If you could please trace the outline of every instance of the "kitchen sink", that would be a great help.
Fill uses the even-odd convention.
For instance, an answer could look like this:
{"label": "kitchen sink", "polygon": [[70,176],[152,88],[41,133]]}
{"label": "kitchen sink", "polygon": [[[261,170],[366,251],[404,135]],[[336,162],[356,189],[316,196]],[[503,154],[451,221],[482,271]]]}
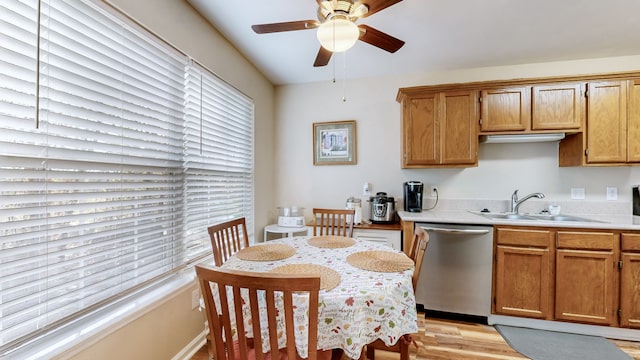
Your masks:
{"label": "kitchen sink", "polygon": [[470,213],[481,216],[491,219],[500,220],[518,220],[539,221],[566,222],[603,222],[597,220],[569,215],[561,215],[539,214],[526,214],[504,213],[498,213],[475,211],[470,211]]}
{"label": "kitchen sink", "polygon": [[538,214],[530,214],[526,216],[528,216],[538,220],[549,221],[561,221],[566,222],[564,221],[585,222],[602,222],[602,221],[586,218],[568,215],[560,215]]}
{"label": "kitchen sink", "polygon": [[510,213],[496,213],[486,212],[474,211],[470,211],[471,213],[492,219],[509,220],[536,220],[536,219],[527,215]]}

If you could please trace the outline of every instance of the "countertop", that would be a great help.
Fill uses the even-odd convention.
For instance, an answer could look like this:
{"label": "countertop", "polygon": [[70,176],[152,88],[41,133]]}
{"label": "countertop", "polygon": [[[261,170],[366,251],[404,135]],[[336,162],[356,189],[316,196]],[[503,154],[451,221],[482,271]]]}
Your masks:
{"label": "countertop", "polygon": [[418,213],[402,211],[397,212],[398,216],[404,221],[440,223],[447,223],[485,225],[501,225],[524,226],[550,227],[594,229],[635,230],[640,230],[640,217],[628,215],[581,214],[577,213],[567,214],[600,221],[599,222],[561,221],[526,220],[489,219],[465,210],[439,210],[435,209]]}

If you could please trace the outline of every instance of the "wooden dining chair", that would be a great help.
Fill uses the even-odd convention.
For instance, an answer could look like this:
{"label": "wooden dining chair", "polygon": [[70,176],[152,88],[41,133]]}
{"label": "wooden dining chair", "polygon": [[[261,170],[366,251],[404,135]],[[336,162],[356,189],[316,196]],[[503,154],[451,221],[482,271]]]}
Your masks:
{"label": "wooden dining chair", "polygon": [[[412,280],[413,289],[415,293],[419,278],[424,257],[425,252],[427,248],[429,240],[429,235],[422,227],[418,226],[414,228],[414,236],[409,253],[409,257],[413,260],[415,265]],[[393,346],[387,346],[383,341],[379,339],[367,345],[366,350],[367,357],[371,360],[375,360],[375,349],[400,353],[400,360],[409,360],[409,345],[414,341],[409,333],[399,339]]]}
{"label": "wooden dining chair", "polygon": [[215,266],[220,266],[233,255],[241,249],[249,246],[249,240],[247,231],[245,217],[239,218],[224,222],[208,227],[208,232],[210,237],[214,259]]}
{"label": "wooden dining chair", "polygon": [[313,208],[313,236],[328,235],[334,235],[352,237],[353,233],[353,224],[355,213],[355,209],[337,209]]}
{"label": "wooden dining chair", "polygon": [[414,231],[414,236],[409,254],[409,257],[414,261],[415,267],[414,272],[412,278],[412,283],[414,291],[415,292],[419,278],[424,257],[428,244],[429,240],[429,236],[427,232],[421,227],[417,226]]}
{"label": "wooden dining chair", "polygon": [[[308,337],[308,360],[330,360],[332,350],[320,351],[310,351],[317,348],[320,278],[317,276],[250,272],[198,265],[196,271],[200,287],[204,300],[209,329],[210,351],[215,360],[282,359],[301,359],[296,350],[296,334],[299,334],[299,323],[294,324],[294,313],[293,296],[308,296],[308,311],[303,318],[307,323],[306,333]],[[263,335],[268,335],[269,351],[262,353]],[[279,349],[278,335],[286,337],[286,348]],[[249,338],[246,326],[250,322],[252,335]],[[250,316],[250,321],[245,321],[246,316]],[[237,333],[237,340],[232,340]]]}

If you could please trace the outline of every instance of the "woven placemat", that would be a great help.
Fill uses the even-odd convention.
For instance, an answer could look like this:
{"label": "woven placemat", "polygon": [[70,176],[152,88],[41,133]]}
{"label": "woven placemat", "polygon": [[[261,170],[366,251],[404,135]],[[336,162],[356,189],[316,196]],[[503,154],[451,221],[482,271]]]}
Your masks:
{"label": "woven placemat", "polygon": [[403,253],[399,253],[395,252],[378,250],[370,250],[352,254],[347,257],[347,262],[353,266],[365,270],[380,272],[394,272],[403,271],[411,268],[414,266],[414,262],[407,256]]}
{"label": "woven placemat", "polygon": [[297,251],[292,246],[284,244],[266,244],[264,245],[256,245],[244,248],[237,252],[236,255],[240,260],[259,261],[270,261],[286,259],[294,255]]}
{"label": "woven placemat", "polygon": [[307,240],[308,244],[316,247],[323,248],[344,248],[349,247],[355,244],[355,239],[342,236],[328,235],[326,236],[315,236]]}
{"label": "woven placemat", "polygon": [[340,276],[338,272],[328,267],[314,264],[286,264],[272,269],[270,272],[284,274],[307,275],[312,275],[319,276],[321,284],[320,285],[321,290],[325,290],[328,291],[336,287],[340,282]]}

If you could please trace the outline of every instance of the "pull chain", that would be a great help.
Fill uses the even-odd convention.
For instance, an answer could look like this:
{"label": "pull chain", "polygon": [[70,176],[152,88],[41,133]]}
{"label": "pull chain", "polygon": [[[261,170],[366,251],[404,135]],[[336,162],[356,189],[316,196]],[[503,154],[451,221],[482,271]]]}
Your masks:
{"label": "pull chain", "polygon": [[346,62],[347,64],[346,57],[346,50],[343,54],[343,77],[344,75],[343,84],[343,94],[342,101],[345,102],[347,101],[346,95],[347,85],[347,71]]}

